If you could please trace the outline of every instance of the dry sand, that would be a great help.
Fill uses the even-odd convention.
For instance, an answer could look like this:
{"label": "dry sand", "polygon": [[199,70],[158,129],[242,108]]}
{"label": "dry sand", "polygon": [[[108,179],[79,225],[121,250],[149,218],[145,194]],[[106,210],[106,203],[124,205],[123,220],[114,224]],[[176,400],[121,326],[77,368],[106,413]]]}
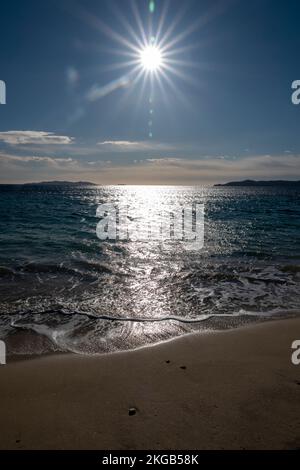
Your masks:
{"label": "dry sand", "polygon": [[[49,356],[31,360],[12,362],[0,367],[0,449],[222,449],[293,449],[300,448],[300,367],[291,364],[291,344],[296,339],[300,339],[300,319],[291,319],[251,326],[236,330],[206,334],[195,334],[149,348],[97,357],[67,355]],[[134,406],[137,414],[130,416],[128,410]]]}

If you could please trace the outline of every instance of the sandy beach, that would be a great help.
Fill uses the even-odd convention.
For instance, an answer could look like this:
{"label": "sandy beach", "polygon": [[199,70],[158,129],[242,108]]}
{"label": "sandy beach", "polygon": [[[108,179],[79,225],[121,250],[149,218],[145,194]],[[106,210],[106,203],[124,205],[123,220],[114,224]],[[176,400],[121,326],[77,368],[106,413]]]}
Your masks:
{"label": "sandy beach", "polygon": [[300,318],[286,320],[269,322],[231,331],[189,335],[166,343],[134,351],[93,357],[70,355],[53,355],[30,360],[12,361],[0,368],[1,405],[0,410],[1,434],[0,449],[219,449],[296,449],[300,447],[300,368],[291,364],[291,343],[300,337]]}

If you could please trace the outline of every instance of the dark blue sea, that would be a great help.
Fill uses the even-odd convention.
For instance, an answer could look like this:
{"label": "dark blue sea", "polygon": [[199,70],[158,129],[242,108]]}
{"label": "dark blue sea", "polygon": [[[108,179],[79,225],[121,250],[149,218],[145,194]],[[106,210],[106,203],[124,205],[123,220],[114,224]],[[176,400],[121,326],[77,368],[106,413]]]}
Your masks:
{"label": "dark blue sea", "polygon": [[[77,353],[94,354],[132,349],[196,331],[207,331],[237,327],[246,323],[294,315],[300,310],[300,191],[294,188],[262,187],[215,187],[83,186],[35,186],[1,185],[0,190],[0,337],[7,342],[11,354],[38,354],[54,351],[71,351]],[[166,244],[155,241],[135,241],[99,240],[96,235],[96,211],[100,203],[125,203],[142,211],[145,217],[152,217],[151,208],[186,205],[196,202],[205,206],[205,246],[198,250],[186,250],[181,241]]]}

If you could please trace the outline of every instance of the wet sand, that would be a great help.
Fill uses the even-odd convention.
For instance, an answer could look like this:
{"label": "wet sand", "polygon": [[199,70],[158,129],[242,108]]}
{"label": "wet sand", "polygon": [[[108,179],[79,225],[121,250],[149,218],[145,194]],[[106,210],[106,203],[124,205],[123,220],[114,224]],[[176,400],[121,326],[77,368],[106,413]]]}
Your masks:
{"label": "wet sand", "polygon": [[236,330],[190,335],[165,343],[135,351],[92,357],[69,355],[54,355],[28,360],[8,361],[7,366],[0,366],[0,449],[241,449],[300,449],[300,366],[294,366],[291,362],[291,344],[296,339],[300,339],[300,318],[295,318],[249,326]]}

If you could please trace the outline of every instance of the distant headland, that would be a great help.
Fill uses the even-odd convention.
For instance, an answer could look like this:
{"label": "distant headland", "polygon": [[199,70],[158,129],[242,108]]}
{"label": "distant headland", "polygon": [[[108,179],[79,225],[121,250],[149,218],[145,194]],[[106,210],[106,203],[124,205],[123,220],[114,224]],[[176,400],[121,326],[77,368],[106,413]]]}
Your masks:
{"label": "distant headland", "polygon": [[271,180],[265,181],[249,180],[246,180],[242,181],[236,181],[230,182],[223,184],[215,184],[214,187],[259,187],[264,186],[262,187],[269,186],[287,186],[300,187],[300,180],[295,181],[287,180]]}

